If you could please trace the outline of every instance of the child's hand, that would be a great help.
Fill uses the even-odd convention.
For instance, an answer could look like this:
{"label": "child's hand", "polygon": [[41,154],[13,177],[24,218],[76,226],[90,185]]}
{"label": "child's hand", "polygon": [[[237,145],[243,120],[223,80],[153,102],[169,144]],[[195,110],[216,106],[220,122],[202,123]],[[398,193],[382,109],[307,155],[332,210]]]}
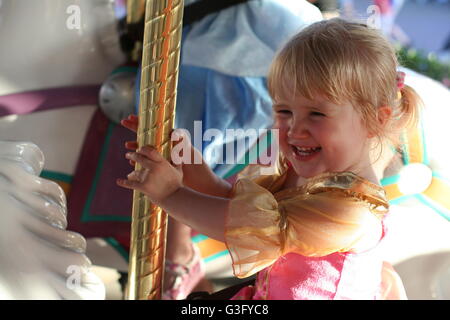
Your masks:
{"label": "child's hand", "polygon": [[170,195],[183,186],[183,176],[181,166],[176,167],[170,164],[157,150],[150,146],[146,146],[136,153],[132,152],[126,154],[126,158],[138,163],[142,166],[142,170],[134,171],[127,176],[128,179],[117,179],[117,184],[122,187],[137,190],[147,195],[152,202],[156,204],[160,204]]}
{"label": "child's hand", "polygon": [[[175,133],[174,141],[174,145],[177,145],[179,143],[186,143],[186,150],[189,150],[191,152],[190,161],[186,164],[190,164],[194,163],[194,159],[197,159],[198,162],[201,162],[202,156],[200,152],[192,146],[189,137],[185,134],[183,130],[176,129],[172,132]],[[136,133],[138,128],[138,117],[131,114],[125,119],[121,121],[122,126]],[[126,149],[134,151],[138,148],[138,141],[126,141],[125,144]],[[130,165],[135,166],[135,162],[132,160],[130,160]],[[178,155],[181,157],[183,155]]]}
{"label": "child's hand", "polygon": [[127,128],[136,133],[137,133],[138,125],[138,116],[131,114],[128,117],[128,118],[122,120],[121,123],[123,126]]}
{"label": "child's hand", "polygon": [[[134,115],[129,115],[128,118],[122,120],[121,123],[124,127],[136,133],[137,133],[138,125],[138,117]],[[130,150],[135,150],[139,147],[137,141],[128,141],[126,142],[125,143],[125,147]],[[129,161],[131,166],[135,166],[135,162],[131,160]]]}
{"label": "child's hand", "polygon": [[[219,196],[225,196],[228,192],[230,188],[228,184],[218,179],[203,160],[201,152],[192,145],[189,135],[182,129],[175,129],[172,133],[171,139],[174,147],[180,143],[183,147],[181,153],[175,155],[180,161],[174,161],[175,159],[171,159],[178,169],[183,171],[183,185],[203,193]],[[134,115],[129,115],[128,118],[121,121],[122,125],[132,131],[137,133],[138,125],[138,117]],[[135,151],[138,147],[137,141],[127,141],[124,146],[130,150]],[[134,167],[136,162],[130,158],[130,164]],[[182,153],[187,152],[189,155],[185,157]],[[198,178],[202,176],[202,180]]]}

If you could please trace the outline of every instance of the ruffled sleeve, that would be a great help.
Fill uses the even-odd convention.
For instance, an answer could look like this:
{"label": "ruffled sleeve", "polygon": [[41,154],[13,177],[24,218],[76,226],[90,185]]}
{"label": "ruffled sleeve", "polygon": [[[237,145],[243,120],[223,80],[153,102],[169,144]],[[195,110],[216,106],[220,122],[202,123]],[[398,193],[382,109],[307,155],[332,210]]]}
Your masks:
{"label": "ruffled sleeve", "polygon": [[304,187],[289,189],[273,194],[267,189],[248,179],[239,179],[233,187],[225,230],[225,239],[233,261],[234,274],[240,278],[245,278],[271,265],[282,255],[291,252],[313,257],[318,257],[337,252],[360,251],[366,250],[377,244],[382,234],[381,218],[388,204],[373,191],[379,192],[370,186],[366,189],[358,181],[347,186],[340,183],[330,185],[330,177],[323,177],[307,183]]}

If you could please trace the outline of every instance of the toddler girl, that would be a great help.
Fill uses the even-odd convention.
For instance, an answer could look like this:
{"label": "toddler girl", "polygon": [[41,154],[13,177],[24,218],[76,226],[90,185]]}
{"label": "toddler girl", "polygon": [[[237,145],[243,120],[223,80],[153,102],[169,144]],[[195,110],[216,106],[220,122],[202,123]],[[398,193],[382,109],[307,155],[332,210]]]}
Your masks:
{"label": "toddler girl", "polygon": [[[142,165],[142,170],[132,172],[126,180],[118,179],[119,186],[141,191],[175,219],[212,238],[226,242],[232,258],[234,274],[241,279],[257,273],[255,284],[242,289],[232,298],[237,299],[380,299],[393,295],[387,288],[400,289],[382,280],[382,274],[394,274],[383,269],[383,261],[376,247],[386,232],[383,221],[388,211],[388,204],[385,193],[379,182],[387,162],[386,152],[399,145],[400,132],[415,125],[419,106],[419,99],[413,89],[403,84],[403,77],[396,71],[397,61],[393,48],[378,32],[360,24],[337,19],[314,23],[294,36],[277,55],[271,67],[268,78],[268,88],[273,100],[274,128],[278,130],[280,151],[273,175],[258,175],[259,165],[249,166],[233,186],[214,176],[206,165],[192,165],[174,166],[166,160],[151,146],[146,146],[134,153],[127,153],[127,158]],[[183,174],[203,180],[210,190],[221,190],[213,195],[196,191],[189,187]]]}

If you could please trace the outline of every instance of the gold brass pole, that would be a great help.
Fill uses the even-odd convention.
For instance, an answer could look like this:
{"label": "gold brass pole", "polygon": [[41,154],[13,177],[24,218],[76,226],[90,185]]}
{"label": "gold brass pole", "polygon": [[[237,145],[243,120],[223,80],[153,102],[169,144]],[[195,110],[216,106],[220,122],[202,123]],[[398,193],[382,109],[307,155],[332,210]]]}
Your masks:
{"label": "gold brass pole", "polygon": [[[137,134],[138,143],[140,147],[149,144],[155,147],[166,159],[170,159],[171,145],[169,136],[174,126],[176,97],[180,54],[184,0],[146,0],[144,40],[140,94],[139,119],[139,126]],[[167,225],[167,214],[158,207],[150,203],[142,193],[134,191],[133,201],[128,286],[126,296],[127,300],[161,299]],[[137,164],[135,169],[140,171],[141,167]]]}

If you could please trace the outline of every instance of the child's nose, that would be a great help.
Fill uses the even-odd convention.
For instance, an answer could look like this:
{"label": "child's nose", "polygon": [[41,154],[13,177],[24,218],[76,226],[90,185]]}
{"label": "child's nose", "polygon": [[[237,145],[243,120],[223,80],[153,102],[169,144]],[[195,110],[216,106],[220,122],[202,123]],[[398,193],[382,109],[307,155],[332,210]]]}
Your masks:
{"label": "child's nose", "polygon": [[288,131],[288,137],[295,139],[303,139],[311,137],[309,131],[304,124],[297,122],[292,124]]}

